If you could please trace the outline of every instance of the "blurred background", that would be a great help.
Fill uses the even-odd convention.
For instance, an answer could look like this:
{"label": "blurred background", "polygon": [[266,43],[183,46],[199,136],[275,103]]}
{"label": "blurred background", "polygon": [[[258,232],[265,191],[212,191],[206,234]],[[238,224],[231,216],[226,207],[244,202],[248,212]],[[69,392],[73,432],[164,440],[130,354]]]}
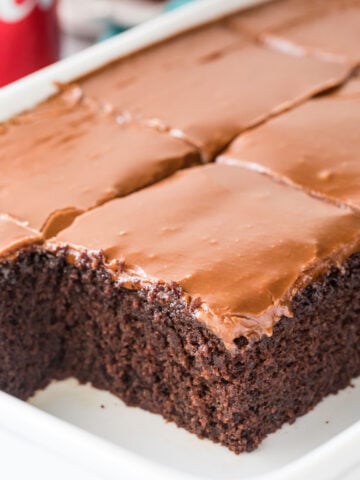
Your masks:
{"label": "blurred background", "polygon": [[148,20],[166,11],[172,10],[192,1],[190,0],[96,0],[60,0],[58,12],[61,27],[63,34],[62,55],[65,56],[92,43],[109,37],[115,34],[120,33],[138,24]]}
{"label": "blurred background", "polygon": [[92,44],[124,31],[165,12],[178,8],[185,4],[195,0],[22,0],[0,0],[0,87],[4,86],[59,59],[70,55]]}

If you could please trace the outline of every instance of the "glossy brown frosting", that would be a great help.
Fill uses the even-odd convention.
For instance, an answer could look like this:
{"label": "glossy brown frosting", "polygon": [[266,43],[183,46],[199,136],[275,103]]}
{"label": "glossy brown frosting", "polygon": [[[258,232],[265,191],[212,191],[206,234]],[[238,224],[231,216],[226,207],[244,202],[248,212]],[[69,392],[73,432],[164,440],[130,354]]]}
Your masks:
{"label": "glossy brown frosting", "polygon": [[192,299],[200,298],[203,302],[197,311],[198,318],[209,326],[230,348],[235,338],[242,335],[252,339],[271,334],[274,323],[283,315],[291,316],[290,300],[298,288],[304,285],[332,263],[340,262],[360,245],[360,218],[347,209],[341,209],[294,189],[275,182],[263,175],[235,167],[213,164],[180,172],[156,185],[123,198],[114,200],[77,218],[74,223],[53,241],[52,245],[71,245],[76,253],[85,249],[89,252],[103,251],[110,266],[119,263],[118,281],[131,289],[156,281],[177,282]]}
{"label": "glossy brown frosting", "polygon": [[0,259],[5,256],[27,245],[37,243],[42,241],[42,235],[34,230],[4,214],[0,214]]}
{"label": "glossy brown frosting", "polygon": [[[291,316],[291,300],[298,290],[326,271],[330,264],[339,264],[360,246],[360,216],[349,208],[360,206],[360,170],[357,166],[359,112],[358,79],[329,97],[314,100],[273,120],[268,118],[293,107],[317,93],[338,85],[350,74],[357,54],[351,42],[357,39],[355,0],[330,1],[349,28],[335,26],[332,7],[320,16],[325,0],[314,0],[307,11],[302,0],[289,0],[260,8],[258,18],[244,13],[245,23],[234,25],[227,19],[185,34],[114,63],[80,80],[76,86],[0,127],[0,254],[4,255],[50,236],[56,236],[45,245],[50,250],[69,245],[74,258],[85,249],[90,255],[102,251],[116,280],[128,288],[149,288],[158,282],[175,282],[183,288],[183,300],[191,302],[198,319],[208,325],[230,349],[235,338],[243,335],[250,340],[271,334],[274,324],[282,315]],[[267,119],[266,124],[242,135],[218,161],[241,164],[247,168],[216,164],[184,170],[151,187],[143,188],[183,168],[212,157],[239,133]],[[249,33],[252,28],[256,38],[268,41],[284,34],[287,42],[301,45],[305,53],[314,53],[322,58],[289,55],[257,44]],[[312,196],[308,192],[345,205],[341,208]],[[345,35],[336,44],[339,34],[330,36],[331,27]],[[277,4],[286,9],[277,17]],[[251,20],[245,29],[246,17]]]}
{"label": "glossy brown frosting", "polygon": [[360,209],[360,82],[355,79],[346,87],[336,94],[312,100],[299,107],[276,118],[259,127],[240,136],[218,160],[218,162],[241,165],[246,168],[262,172],[294,184],[308,191],[336,202]]}
{"label": "glossy brown frosting", "polygon": [[323,12],[319,15],[293,25],[279,28],[267,33],[264,37],[265,43],[286,52],[301,55],[303,54],[316,56],[319,58],[334,61],[346,62],[350,61],[359,64],[360,60],[360,51],[359,47],[360,39],[360,1],[351,1],[348,6],[326,12]]}
{"label": "glossy brown frosting", "polygon": [[242,33],[249,34],[254,37],[258,37],[266,32],[285,27],[311,17],[316,14],[332,7],[337,0],[272,0],[262,5],[256,6],[245,11],[231,16],[228,20],[228,25],[238,30]]}
{"label": "glossy brown frosting", "polygon": [[[208,158],[225,146],[238,133],[273,114],[278,113],[315,94],[342,81],[349,72],[349,67],[309,58],[300,58],[265,49],[240,38],[237,45],[217,50],[216,54],[204,55],[201,34],[192,47],[184,42],[183,38],[173,40],[171,49],[161,45],[143,54],[118,61],[94,75],[79,81],[86,96],[93,97],[113,106],[119,112],[124,112],[153,126],[170,131],[173,135],[185,138],[201,149]],[[158,49],[167,51],[166,55],[156,53]],[[212,52],[218,41],[210,43]],[[172,58],[172,48],[174,53],[176,61]],[[207,37],[214,35],[208,31]]]}
{"label": "glossy brown frosting", "polygon": [[97,111],[90,106],[78,102],[70,104],[62,98],[57,97],[4,125],[0,134],[0,212],[4,212],[21,221],[26,221],[31,227],[43,231],[46,236],[52,235],[69,224],[79,213],[103,203],[111,198],[127,194],[164,177],[183,167],[191,165],[200,160],[194,148],[179,140],[151,129],[132,124],[120,124],[111,116]]}
{"label": "glossy brown frosting", "polygon": [[360,97],[360,71],[358,71],[353,77],[340,88],[335,92],[335,96],[345,97],[349,99],[355,97]]}
{"label": "glossy brown frosting", "polygon": [[175,70],[178,74],[183,70],[199,63],[205,63],[235,48],[248,44],[248,40],[240,33],[228,28],[219,22],[188,31],[165,41],[154,45],[112,63],[97,71],[86,76],[81,80],[81,84],[95,97],[106,99],[106,88],[100,86],[98,75],[101,71],[101,79],[106,87],[110,83],[113,88],[121,88],[133,82],[138,82],[141,77],[145,81],[148,77],[161,79],[165,70]]}

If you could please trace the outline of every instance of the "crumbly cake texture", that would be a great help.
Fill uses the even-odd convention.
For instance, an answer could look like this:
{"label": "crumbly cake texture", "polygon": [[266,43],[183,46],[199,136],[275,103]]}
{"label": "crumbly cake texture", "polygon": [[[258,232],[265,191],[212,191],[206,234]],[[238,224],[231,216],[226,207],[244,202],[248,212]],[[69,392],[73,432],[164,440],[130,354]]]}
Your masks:
{"label": "crumbly cake texture", "polygon": [[358,311],[360,307],[360,255],[351,256],[339,269],[332,267],[324,277],[297,293],[292,302],[293,318],[283,318],[276,324],[272,335],[248,345],[243,336],[239,338],[236,353],[231,354],[220,339],[194,317],[191,306],[184,305],[177,286],[156,285],[153,290],[142,289],[136,291],[118,286],[102,265],[103,258],[84,253],[76,264],[68,264],[66,251],[49,255],[35,249],[23,249],[12,262],[3,261],[0,269],[1,345],[0,383],[2,390],[25,399],[54,379],[62,379],[71,376],[117,395],[127,403],[157,413],[198,435],[223,444],[236,453],[254,450],[265,436],[310,410],[325,396],[349,385],[350,379],[360,374]]}
{"label": "crumbly cake texture", "polygon": [[[112,392],[129,404],[152,411],[198,435],[223,444],[236,453],[253,450],[270,433],[313,408],[325,396],[347,386],[360,372],[360,293],[360,185],[356,154],[358,150],[359,77],[353,72],[359,61],[351,43],[357,35],[358,0],[315,0],[307,10],[301,0],[279,0],[186,33],[114,63],[64,88],[61,94],[0,126],[0,389],[25,400],[55,379],[74,378]],[[335,42],[336,18],[341,18],[341,42]],[[282,48],[283,38],[298,49]],[[216,164],[200,165],[214,159]]]}
{"label": "crumbly cake texture", "polygon": [[[197,311],[197,316],[222,339],[226,347],[232,349],[234,339],[244,335],[248,340],[260,339],[263,335],[271,335],[273,326],[283,315],[292,316],[289,304],[295,290],[306,284],[306,278],[315,277],[328,269],[329,263],[340,263],[358,249],[360,220],[349,208],[340,209],[326,202],[321,202],[302,192],[282,185],[262,175],[230,166],[212,164],[180,172],[159,184],[123,198],[114,200],[101,207],[81,216],[68,228],[59,233],[56,241],[61,244],[73,246],[75,250],[102,251],[115,272],[120,268],[118,281],[135,288],[138,282],[151,284],[154,280],[169,283],[174,282],[194,299],[200,298],[203,304]],[[121,231],[116,220],[121,218]]]}

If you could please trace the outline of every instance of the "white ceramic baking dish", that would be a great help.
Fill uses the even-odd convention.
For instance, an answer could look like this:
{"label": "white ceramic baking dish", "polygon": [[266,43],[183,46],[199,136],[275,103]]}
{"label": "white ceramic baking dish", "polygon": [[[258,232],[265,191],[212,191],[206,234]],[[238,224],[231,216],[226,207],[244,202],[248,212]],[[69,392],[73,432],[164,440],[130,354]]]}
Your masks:
{"label": "white ceramic baking dish", "polygon": [[[360,478],[360,381],[335,396],[328,397],[311,412],[291,426],[286,426],[266,439],[256,452],[237,456],[222,447],[197,438],[172,424],[165,423],[162,418],[135,408],[126,407],[121,401],[111,395],[88,386],[80,386],[73,380],[53,384],[26,403],[0,392],[0,437],[2,472],[12,472],[13,476],[6,475],[6,479],[26,476],[31,479],[49,478],[56,479],[65,477],[89,480],[95,478],[134,480],[142,478],[162,480],[168,479],[297,480],[307,478],[321,480],[355,480]],[[57,89],[52,82],[67,82],[104,64],[113,59],[165,38],[177,32],[260,2],[259,0],[202,0],[136,28],[32,75],[0,90],[0,119],[5,119],[47,97]]]}

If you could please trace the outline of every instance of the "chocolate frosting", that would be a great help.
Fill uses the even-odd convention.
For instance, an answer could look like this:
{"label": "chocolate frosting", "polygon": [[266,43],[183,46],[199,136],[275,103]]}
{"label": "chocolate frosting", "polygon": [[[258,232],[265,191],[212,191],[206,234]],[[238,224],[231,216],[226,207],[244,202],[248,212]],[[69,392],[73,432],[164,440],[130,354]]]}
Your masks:
{"label": "chocolate frosting", "polygon": [[42,241],[42,235],[34,230],[4,214],[0,214],[0,258],[5,256],[27,245],[37,243]]}
{"label": "chocolate frosting", "polygon": [[349,67],[308,58],[298,58],[269,50],[241,40],[237,46],[220,50],[215,54],[198,56],[200,37],[193,47],[183,47],[183,40],[173,40],[172,46],[179,61],[172,61],[171,50],[164,47],[157,48],[168,50],[168,55],[156,55],[156,48],[150,53],[121,60],[79,82],[85,95],[103,100],[104,104],[111,104],[118,112],[126,112],[132,117],[186,139],[201,149],[207,158],[212,156],[240,132],[272,115],[288,108],[320,91],[340,83],[349,74]]}
{"label": "chocolate frosting", "polygon": [[282,27],[271,32],[266,33],[263,38],[266,44],[288,53],[312,55],[322,59],[344,62],[353,62],[358,65],[360,61],[360,52],[359,48],[360,38],[360,1],[352,1],[353,6],[344,7],[340,9],[324,12],[320,15],[291,26]]}
{"label": "chocolate frosting", "polygon": [[268,174],[285,182],[294,184],[301,188],[340,204],[345,204],[356,209],[360,209],[360,164],[359,160],[360,144],[360,82],[355,78],[349,85],[336,94],[315,99],[240,136],[217,161],[222,163],[233,164]]}
{"label": "chocolate frosting", "polygon": [[46,236],[51,236],[69,224],[80,213],[103,203],[111,198],[127,194],[164,177],[183,167],[188,166],[200,161],[199,156],[194,148],[179,140],[145,127],[126,123],[121,125],[110,115],[97,111],[91,106],[76,102],[70,102],[61,97],[56,97],[27,113],[18,117],[5,125],[0,136],[0,211],[8,214],[19,220],[28,222],[31,227],[43,231]]}
{"label": "chocolate frosting", "polygon": [[245,11],[231,16],[228,20],[228,25],[243,33],[249,34],[257,39],[266,32],[292,25],[305,19],[310,18],[315,14],[322,12],[325,8],[328,9],[339,2],[336,0],[273,0],[265,4],[256,6]]}
{"label": "chocolate frosting", "polygon": [[[5,255],[54,235],[44,248],[70,247],[69,262],[86,250],[89,255],[103,254],[114,279],[126,288],[150,288],[158,282],[176,283],[182,287],[184,301],[192,302],[193,313],[231,348],[236,337],[244,336],[251,341],[272,333],[273,326],[283,315],[292,316],[291,301],[297,291],[360,248],[360,215],[349,208],[360,208],[360,171],[356,156],[360,146],[358,133],[360,97],[355,83],[327,97],[316,99],[241,136],[215,164],[184,170],[149,188],[142,188],[187,167],[211,158],[238,134],[328,88],[339,85],[349,75],[358,55],[353,43],[358,37],[356,0],[345,2],[353,7],[320,15],[325,0],[313,0],[311,9],[304,11],[304,1],[289,0],[280,19],[273,14],[282,2],[261,9],[244,34],[229,19],[182,35],[112,64],[80,80],[78,85],[0,127],[0,255]],[[255,36],[280,49],[283,41],[319,58],[304,55],[300,58],[258,45],[248,33],[254,27]],[[220,165],[220,161],[245,166]],[[332,1],[338,10],[343,1]]]}
{"label": "chocolate frosting", "polygon": [[353,77],[340,88],[335,92],[335,96],[339,97],[338,96],[349,99],[352,98],[359,98],[360,96],[360,72],[356,72],[355,76]]}
{"label": "chocolate frosting", "polygon": [[360,245],[360,218],[347,209],[341,209],[294,189],[275,182],[263,175],[235,167],[215,164],[182,171],[154,186],[120,199],[114,200],[77,218],[72,226],[60,233],[50,245],[71,245],[74,253],[83,251],[103,251],[109,266],[120,265],[116,280],[130,288],[136,288],[159,281],[177,282],[192,299],[200,298],[202,303],[196,313],[199,320],[204,322],[231,348],[234,339],[242,335],[252,340],[272,333],[273,324],[283,315],[291,316],[290,300],[296,291],[328,268],[329,264],[340,262]]}
{"label": "chocolate frosting", "polygon": [[[248,40],[240,33],[228,28],[220,22],[191,30],[137,52],[131,55],[111,63],[100,70],[102,82],[107,86],[110,82],[114,88],[121,88],[133,82],[138,82],[142,77],[145,82],[148,77],[161,78],[165,71],[174,69],[179,74],[186,68],[215,59],[230,50],[249,44]],[[102,87],[98,79],[99,70],[82,78],[80,83],[85,86],[95,97],[106,98],[106,88]]]}

